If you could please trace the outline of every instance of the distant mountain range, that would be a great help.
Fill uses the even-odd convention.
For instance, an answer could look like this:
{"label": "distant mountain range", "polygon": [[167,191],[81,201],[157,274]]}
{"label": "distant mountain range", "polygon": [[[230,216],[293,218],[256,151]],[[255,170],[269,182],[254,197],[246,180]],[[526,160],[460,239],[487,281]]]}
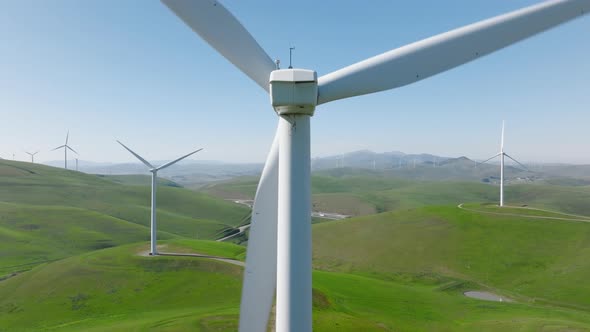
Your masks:
{"label": "distant mountain range", "polygon": [[[499,167],[497,163],[478,164],[473,160],[463,156],[456,158],[425,153],[419,154],[408,154],[398,151],[378,153],[368,150],[360,150],[343,154],[312,158],[311,167],[313,172],[328,171],[332,173],[344,172],[338,170],[353,169],[380,172],[385,172],[393,176],[422,180],[465,180],[489,182],[493,183],[499,180]],[[263,163],[229,163],[217,161],[195,161],[187,160],[160,172],[161,176],[188,187],[197,188],[212,182],[216,182],[243,176],[258,176],[263,168]],[[546,164],[529,165],[528,170],[524,170],[507,162],[506,175],[507,181],[519,181],[526,182],[551,179],[555,181],[568,182],[560,179],[577,179],[573,183],[584,185],[590,184],[590,165]],[[139,163],[104,163],[79,160],[79,170],[86,173],[114,175],[131,174],[148,174],[145,166]],[[63,161],[52,161],[44,164],[59,167],[63,167]],[[155,165],[164,164],[166,160],[154,161]],[[69,162],[68,166],[73,169],[75,162]]]}

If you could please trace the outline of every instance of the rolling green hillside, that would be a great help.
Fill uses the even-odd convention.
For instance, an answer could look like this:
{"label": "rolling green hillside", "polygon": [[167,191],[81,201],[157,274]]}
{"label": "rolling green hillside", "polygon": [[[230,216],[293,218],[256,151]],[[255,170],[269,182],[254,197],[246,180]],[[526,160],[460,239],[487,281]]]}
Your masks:
{"label": "rolling green hillside", "polygon": [[[495,215],[469,211],[451,207],[430,207],[400,211],[337,222],[319,224],[314,227],[314,266],[319,269],[350,273],[356,273],[390,280],[412,281],[422,279],[440,282],[450,278],[466,282],[473,282],[498,290],[525,302],[542,302],[590,310],[590,284],[586,282],[590,276],[590,223],[518,217],[509,215]],[[502,214],[503,209],[487,207],[485,211],[495,210]],[[556,216],[548,212],[546,216]]]}
{"label": "rolling green hillside", "polygon": [[[37,263],[93,250],[122,244],[149,240],[150,206],[150,186],[119,184],[98,176],[35,164],[9,161],[0,161],[0,241],[0,275],[10,272],[29,268]],[[206,195],[181,188],[163,186],[158,188],[158,230],[162,239],[181,236],[190,238],[213,239],[220,230],[239,224],[249,212],[247,208]]]}
{"label": "rolling green hillside", "polygon": [[[322,172],[312,177],[313,209],[328,212],[335,212],[355,216],[434,205],[454,205],[464,202],[497,202],[499,198],[499,186],[477,182],[435,181],[418,181],[399,178],[389,173],[344,168]],[[510,184],[505,187],[505,202],[511,205],[528,205],[565,212],[590,216],[590,186],[554,185],[540,182],[527,184],[521,183]],[[242,198],[253,198],[257,184],[257,178],[240,178],[210,186],[205,192],[221,197]]]}
{"label": "rolling green hillside", "polygon": [[[148,249],[143,243],[99,250],[47,264],[0,282],[0,331],[147,331],[236,331],[238,317],[242,270],[239,266],[213,260],[189,257],[147,257],[139,255]],[[434,281],[423,278],[415,280],[369,276],[365,273],[351,273],[315,271],[313,276],[314,288],[314,331],[482,331],[517,330],[534,331],[585,330],[590,328],[590,314],[579,310],[549,306],[544,304],[484,302],[464,297],[461,292],[472,284],[466,283],[460,284],[449,278]],[[221,253],[240,255],[240,247],[227,244],[175,240],[164,244],[174,251],[195,251],[212,254]]]}
{"label": "rolling green hillside", "polygon": [[[117,183],[129,185],[151,186],[151,175],[134,174],[122,175],[108,175],[96,174],[100,177],[111,181]],[[157,185],[160,186],[181,187],[180,185],[171,180],[159,177],[157,179]]]}
{"label": "rolling green hillside", "polygon": [[[497,208],[492,204],[466,204],[460,209],[457,203],[491,201],[497,196],[497,187],[478,183],[410,181],[369,172],[350,174],[341,170],[342,174],[318,175],[313,178],[314,206],[318,209],[348,209],[359,216],[385,210],[389,212],[313,225],[313,279],[314,331],[590,331],[590,223],[546,218],[581,219],[560,213],[518,208]],[[0,331],[236,331],[237,327],[243,267],[231,262],[203,258],[172,256],[148,257],[149,187],[141,185],[136,178],[111,179],[27,163],[0,161]],[[196,239],[210,239],[221,229],[239,224],[249,209],[209,195],[164,185],[159,192],[160,251],[214,255],[244,261],[245,247]],[[558,206],[561,211],[583,214],[590,188],[584,186],[518,185],[508,186],[506,201],[551,208]],[[245,178],[208,189],[212,192],[250,196],[255,191],[255,180]],[[514,302],[489,302],[464,297],[465,290],[491,291]]]}
{"label": "rolling green hillside", "polygon": [[137,331],[150,327],[165,329],[180,324],[184,329],[194,325],[209,328],[221,326],[231,329],[236,327],[235,320],[239,298],[241,278],[241,267],[212,260],[183,257],[144,257],[137,254],[148,247],[145,245],[131,245],[96,251],[41,266],[0,283],[0,331],[37,330],[89,330],[96,326],[105,331],[130,329]]}
{"label": "rolling green hillside", "polygon": [[[150,186],[128,186],[114,183],[97,176],[35,164],[17,162],[1,161],[0,166],[0,201],[40,205],[63,205],[101,211],[113,209],[106,213],[138,223],[144,222],[137,220],[136,212],[125,213],[128,207],[150,208]],[[183,189],[164,186],[158,189],[158,211],[165,211],[197,219],[213,219],[219,222],[230,224],[237,222],[246,214],[248,209],[202,194]],[[15,170],[19,171],[18,175],[7,175]]]}

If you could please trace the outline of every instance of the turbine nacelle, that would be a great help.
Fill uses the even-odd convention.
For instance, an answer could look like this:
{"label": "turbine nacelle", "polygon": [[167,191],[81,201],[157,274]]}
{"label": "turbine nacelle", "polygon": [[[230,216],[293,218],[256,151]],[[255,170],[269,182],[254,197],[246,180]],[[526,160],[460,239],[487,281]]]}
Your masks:
{"label": "turbine nacelle", "polygon": [[278,115],[295,114],[304,114],[313,116],[318,98],[318,91],[317,74],[314,70],[298,69],[280,69],[271,71],[269,80],[271,104]]}

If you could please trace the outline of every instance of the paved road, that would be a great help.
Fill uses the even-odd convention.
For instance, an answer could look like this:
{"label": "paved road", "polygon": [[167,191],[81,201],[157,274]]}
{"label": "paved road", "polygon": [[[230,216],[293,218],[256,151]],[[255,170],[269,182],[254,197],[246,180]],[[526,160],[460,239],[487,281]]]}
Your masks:
{"label": "paved road", "polygon": [[[217,256],[207,255],[195,253],[187,253],[165,252],[158,252],[158,256],[169,256],[186,257],[190,257],[210,259],[220,261],[227,263],[244,267],[245,266],[245,262],[229,258]],[[139,256],[149,256],[149,250],[145,250],[138,253]],[[166,245],[158,245],[158,250],[163,249],[167,247]]]}
{"label": "paved road", "polygon": [[468,297],[477,299],[490,301],[505,302],[513,302],[512,300],[508,298],[504,298],[496,294],[488,292],[480,291],[466,291],[468,292],[464,292],[464,295]]}
{"label": "paved road", "polygon": [[514,213],[505,213],[499,212],[483,211],[475,209],[467,208],[463,207],[464,203],[460,203],[457,207],[464,210],[474,212],[494,215],[513,216],[521,217],[526,218],[540,219],[557,220],[567,221],[586,222],[590,222],[590,217],[581,216],[552,211],[546,210],[537,209],[528,207],[520,207],[506,206],[509,208],[519,208],[537,211],[544,212],[560,214],[574,217],[576,218],[570,218],[554,217],[546,216],[526,215]]}
{"label": "paved road", "polygon": [[157,254],[160,256],[182,256],[189,257],[206,258],[224,262],[231,264],[240,266],[244,267],[245,263],[241,261],[223,257],[206,255],[194,253],[183,253],[165,252],[161,252]]}
{"label": "paved road", "polygon": [[[312,211],[312,217],[322,218],[326,219],[335,220],[342,220],[351,216],[336,213],[322,212]],[[232,234],[217,240],[216,241],[220,242],[228,240],[237,236],[245,232],[250,226],[249,224],[242,226],[238,227],[239,232]],[[251,208],[253,204],[253,200],[235,199],[226,199],[235,203],[245,205]]]}
{"label": "paved road", "polygon": [[[312,217],[322,218],[326,219],[335,220],[339,220],[343,219],[348,218],[351,216],[337,213],[318,211],[312,211]],[[253,204],[253,200],[235,199],[226,199],[233,202],[239,204],[245,205],[251,208]]]}

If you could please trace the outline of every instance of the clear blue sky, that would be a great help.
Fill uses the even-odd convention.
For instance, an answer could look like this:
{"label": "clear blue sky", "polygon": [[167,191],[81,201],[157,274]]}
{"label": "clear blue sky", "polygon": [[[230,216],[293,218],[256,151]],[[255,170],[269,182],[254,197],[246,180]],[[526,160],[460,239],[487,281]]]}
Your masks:
{"label": "clear blue sky", "polygon": [[[198,147],[206,148],[196,159],[235,161],[263,161],[274,134],[276,119],[265,92],[207,45],[158,1],[152,0],[9,0],[0,2],[0,157],[9,158],[14,151],[18,160],[29,159],[24,150],[41,150],[37,160],[59,160],[62,152],[48,150],[63,143],[66,131],[70,129],[70,142],[84,161],[132,161],[133,157],[116,144],[115,139],[120,139],[148,159],[171,159]],[[590,163],[590,16],[586,16],[467,65],[400,89],[329,103],[318,108],[312,120],[312,156],[322,156],[368,148],[378,152],[396,150],[412,153],[425,152],[448,156],[489,157],[498,151],[501,120],[506,119],[506,152],[523,161]],[[295,45],[294,66],[316,70],[320,76],[371,56],[441,32],[535,3],[529,0],[365,1],[256,1],[228,0],[223,2],[254,36],[271,57],[288,62],[288,46]]]}

